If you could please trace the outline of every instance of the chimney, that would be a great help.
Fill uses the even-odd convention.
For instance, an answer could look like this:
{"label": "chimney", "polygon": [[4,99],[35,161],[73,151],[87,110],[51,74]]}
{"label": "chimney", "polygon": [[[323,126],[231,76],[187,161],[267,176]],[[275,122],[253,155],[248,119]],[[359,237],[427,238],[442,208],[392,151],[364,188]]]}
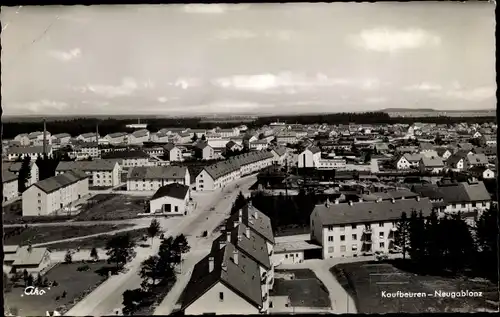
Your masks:
{"label": "chimney", "polygon": [[99,144],[99,137],[98,122],[96,125],[96,134],[95,138],[96,136],[96,142],[98,146]]}
{"label": "chimney", "polygon": [[420,196],[417,196],[416,199],[418,201],[420,201]]}
{"label": "chimney", "polygon": [[47,154],[46,147],[47,136],[46,131],[46,121],[44,117],[43,122],[43,153],[44,155]]}
{"label": "chimney", "polygon": [[405,197],[403,196],[402,195],[401,200],[405,200]]}
{"label": "chimney", "polygon": [[258,219],[258,213],[257,209],[254,213],[254,218],[257,219]]}
{"label": "chimney", "polygon": [[209,257],[209,273],[211,273],[214,269],[214,257],[210,256],[212,257]]}
{"label": "chimney", "polygon": [[392,197],[391,201],[394,205],[395,202],[395,199],[393,198]]}
{"label": "chimney", "polygon": [[233,252],[233,260],[236,265],[238,265],[238,252],[239,251],[235,250]]}
{"label": "chimney", "polygon": [[246,227],[245,234],[248,239],[250,239],[250,228],[248,227]]}
{"label": "chimney", "polygon": [[335,204],[339,204],[339,199],[335,199]]}
{"label": "chimney", "polygon": [[220,249],[224,248],[224,247],[226,244],[226,242],[222,240],[220,240],[219,243],[219,247]]}
{"label": "chimney", "polygon": [[226,241],[229,243],[231,240],[231,232],[227,231],[229,232],[226,232]]}
{"label": "chimney", "polygon": [[348,204],[350,205],[348,206],[350,206],[354,205],[353,204],[352,200],[351,202],[350,200]]}
{"label": "chimney", "polygon": [[238,221],[234,221],[234,228],[236,228],[238,226],[239,222]]}

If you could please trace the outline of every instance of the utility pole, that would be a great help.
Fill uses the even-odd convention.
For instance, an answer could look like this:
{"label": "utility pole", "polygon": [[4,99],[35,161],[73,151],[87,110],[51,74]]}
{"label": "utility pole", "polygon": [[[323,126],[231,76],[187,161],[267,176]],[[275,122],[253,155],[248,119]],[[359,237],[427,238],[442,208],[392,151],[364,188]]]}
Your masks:
{"label": "utility pole", "polygon": [[43,122],[43,155],[45,156],[47,154],[46,149],[46,120],[44,117]]}

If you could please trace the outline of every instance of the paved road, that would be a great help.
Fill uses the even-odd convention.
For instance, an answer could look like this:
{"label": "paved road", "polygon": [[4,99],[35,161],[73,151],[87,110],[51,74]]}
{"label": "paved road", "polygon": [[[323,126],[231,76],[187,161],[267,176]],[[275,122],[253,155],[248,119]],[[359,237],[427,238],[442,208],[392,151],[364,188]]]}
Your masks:
{"label": "paved road", "polygon": [[[135,219],[117,220],[110,220],[88,221],[80,221],[66,222],[68,221],[60,222],[39,223],[27,224],[7,224],[3,225],[4,228],[15,227],[25,227],[26,225],[29,227],[57,226],[95,226],[101,224],[115,225],[126,224],[136,224],[138,221],[141,222],[141,220],[146,218],[133,218]],[[144,220],[142,221],[146,222],[150,222],[152,220]]]}
{"label": "paved road", "polygon": [[[140,264],[143,260],[152,255],[157,254],[160,243],[158,238],[154,239],[153,248],[136,248],[137,255],[126,267],[126,272],[111,277],[65,314],[68,316],[101,316],[113,314],[114,310],[118,308],[122,308],[122,295],[124,291],[140,287],[141,281],[138,272],[140,268]],[[229,185],[224,189],[212,192],[200,193],[195,193],[192,199],[198,203],[196,210],[192,213],[184,217],[166,218],[159,218],[160,223],[165,231],[167,236],[175,236],[182,233],[188,236],[189,241],[193,241],[203,230],[207,230],[207,224],[216,223],[215,227],[222,221],[225,215],[221,213],[215,213],[209,209],[213,207],[217,210],[224,210],[224,205],[231,204],[239,191],[234,185],[239,184],[242,186],[251,186],[256,180],[256,176],[250,176],[239,180]],[[223,199],[229,192],[231,197]]]}

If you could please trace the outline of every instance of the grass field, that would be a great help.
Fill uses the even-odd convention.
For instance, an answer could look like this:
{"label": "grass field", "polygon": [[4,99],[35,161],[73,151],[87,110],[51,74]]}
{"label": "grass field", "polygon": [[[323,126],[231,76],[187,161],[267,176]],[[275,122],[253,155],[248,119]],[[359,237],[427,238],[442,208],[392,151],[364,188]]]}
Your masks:
{"label": "grass field", "polygon": [[[340,264],[329,269],[340,283],[353,298],[356,304],[358,313],[400,313],[435,312],[469,312],[486,311],[490,309],[496,309],[488,300],[494,299],[498,300],[498,288],[488,281],[436,276],[424,276],[403,271],[396,268],[390,263],[372,262],[357,262],[359,263]],[[482,297],[449,298],[434,296],[435,292],[440,290],[446,292],[473,291],[482,292]],[[394,293],[398,291],[414,293],[432,294],[432,296],[405,298],[393,298],[383,297],[387,293]]]}
{"label": "grass field", "polygon": [[93,198],[82,212],[77,215],[74,219],[78,221],[88,221],[111,220],[119,220],[135,218],[138,213],[144,212],[144,203],[145,197],[130,196],[117,194],[98,194]]}
{"label": "grass field", "polygon": [[274,287],[270,294],[272,296],[289,296],[291,305],[295,307],[316,307],[327,308],[332,306],[329,297],[329,292],[323,284],[310,269],[298,269],[296,270],[275,270],[275,276]]}
{"label": "grass field", "polygon": [[[105,278],[100,275],[96,272],[100,269],[111,266],[104,261],[100,261],[93,263],[86,263],[91,269],[87,271],[77,271],[77,268],[85,264],[82,263],[59,264],[47,272],[46,276],[49,281],[57,281],[58,285],[50,288],[38,288],[46,291],[45,295],[35,296],[21,296],[24,292],[24,285],[14,286],[10,291],[4,293],[5,307],[11,309],[18,309],[18,316],[45,316],[47,311],[57,310],[61,313],[65,312],[104,281]],[[66,296],[61,298],[64,291],[66,292]]]}
{"label": "grass field", "polygon": [[[64,250],[80,248],[81,249],[92,249],[93,247],[98,248],[104,248],[107,242],[113,235],[103,235],[105,236],[100,236],[82,239],[74,241],[64,242],[47,245],[48,248],[52,250]],[[142,228],[138,229],[135,229],[128,231],[125,233],[118,233],[121,234],[129,234],[133,240],[137,241],[144,236],[147,232],[147,228]]]}
{"label": "grass field", "polygon": [[51,216],[45,216],[37,217],[39,216],[22,217],[22,200],[17,201],[12,203],[4,207],[3,208],[3,223],[6,224],[34,223],[62,222],[68,220],[72,218],[72,216],[65,215]]}
{"label": "grass field", "polygon": [[4,228],[4,244],[11,245],[22,245],[42,243],[83,236],[113,231],[122,229],[133,226],[130,224],[122,224],[118,225],[104,224],[98,224],[90,226],[45,226],[22,228],[24,227],[8,228]]}

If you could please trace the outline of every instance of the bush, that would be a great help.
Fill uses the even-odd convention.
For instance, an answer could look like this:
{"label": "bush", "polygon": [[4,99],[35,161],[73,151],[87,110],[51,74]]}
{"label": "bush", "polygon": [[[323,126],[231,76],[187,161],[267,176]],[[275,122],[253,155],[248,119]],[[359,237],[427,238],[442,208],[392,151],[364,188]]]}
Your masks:
{"label": "bush", "polygon": [[85,271],[89,271],[90,270],[90,266],[88,265],[81,265],[83,266],[79,266],[77,269],[77,271],[81,272]]}

